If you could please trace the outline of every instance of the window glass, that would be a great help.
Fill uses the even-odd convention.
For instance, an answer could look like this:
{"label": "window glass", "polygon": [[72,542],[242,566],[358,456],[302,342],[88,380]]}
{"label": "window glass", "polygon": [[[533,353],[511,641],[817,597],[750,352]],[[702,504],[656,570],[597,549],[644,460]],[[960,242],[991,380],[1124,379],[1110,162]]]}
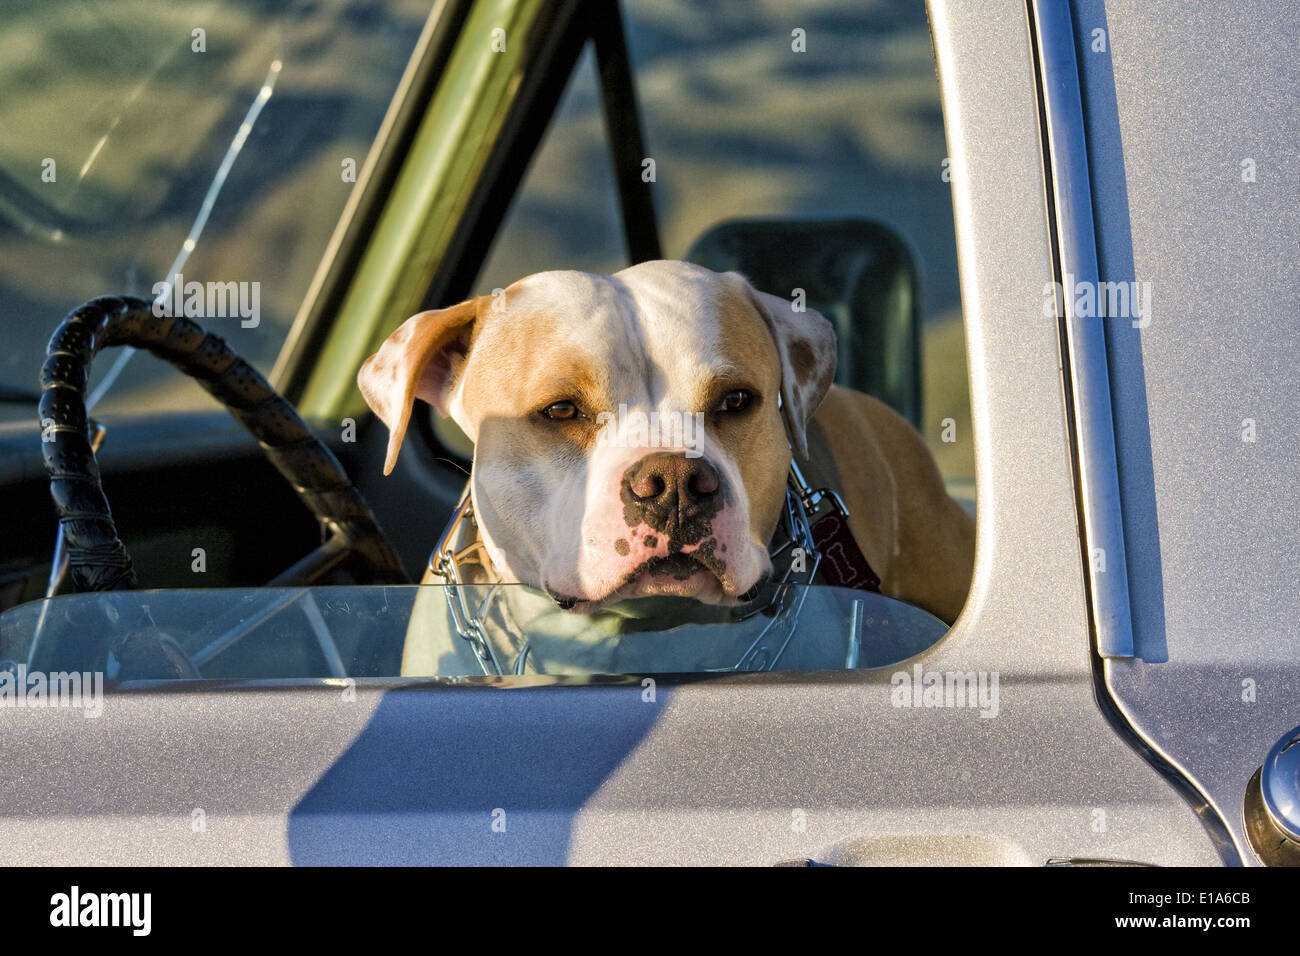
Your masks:
{"label": "window glass", "polygon": [[561,267],[596,273],[610,273],[627,266],[618,200],[604,124],[593,50],[589,42],[580,57],[551,124],[540,145],[476,283],[475,294],[487,294],[529,274]]}
{"label": "window glass", "polygon": [[[270,370],[318,264],[429,13],[429,3],[405,0],[382,4],[342,0],[267,5],[243,3],[33,0],[6,3],[0,11],[0,334],[0,388],[20,394],[34,392],[47,340],[63,314],[96,295],[129,293],[149,298],[177,263],[187,283],[240,283],[241,306],[200,320],[266,373]],[[212,405],[205,392],[165,364],[147,357],[129,362],[98,410],[157,410]],[[35,414],[26,402],[0,403],[0,417],[17,420]],[[96,363],[91,393],[117,356],[108,353]]]}

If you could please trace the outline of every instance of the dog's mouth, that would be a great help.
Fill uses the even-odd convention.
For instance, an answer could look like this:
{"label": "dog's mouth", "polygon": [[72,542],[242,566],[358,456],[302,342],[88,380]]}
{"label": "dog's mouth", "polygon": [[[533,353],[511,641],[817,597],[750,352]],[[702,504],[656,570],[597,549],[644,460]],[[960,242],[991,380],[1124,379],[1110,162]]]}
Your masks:
{"label": "dog's mouth", "polygon": [[699,548],[689,552],[680,551],[650,558],[626,574],[618,586],[598,603],[605,605],[629,598],[656,596],[671,596],[690,597],[712,601],[720,600],[725,594],[725,583],[722,575],[725,569]]}
{"label": "dog's mouth", "polygon": [[677,550],[667,555],[651,557],[625,575],[614,593],[632,591],[655,594],[669,593],[695,596],[699,593],[717,591],[719,597],[726,593],[726,565],[715,553],[714,542],[710,541],[687,550]]}
{"label": "dog's mouth", "polygon": [[551,593],[559,606],[566,610],[588,613],[626,599],[660,596],[676,596],[693,598],[710,603],[729,603],[736,598],[728,593],[725,576],[725,565],[714,557],[709,549],[697,548],[691,551],[678,551],[668,555],[649,558],[623,576],[617,585],[603,596],[585,599]]}
{"label": "dog's mouth", "polygon": [[628,576],[627,583],[645,575],[651,577],[664,576],[681,581],[689,580],[693,575],[703,571],[717,576],[715,569],[709,567],[707,563],[696,556],[698,552],[685,553],[679,552],[667,556],[651,558]]}

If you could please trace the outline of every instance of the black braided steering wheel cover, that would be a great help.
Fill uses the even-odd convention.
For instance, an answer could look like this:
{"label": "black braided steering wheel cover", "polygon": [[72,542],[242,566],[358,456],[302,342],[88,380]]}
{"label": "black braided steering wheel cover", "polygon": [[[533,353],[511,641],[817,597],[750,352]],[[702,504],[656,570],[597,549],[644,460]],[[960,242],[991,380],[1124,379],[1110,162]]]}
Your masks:
{"label": "black braided steering wheel cover", "polygon": [[44,464],[50,477],[51,492],[68,551],[73,587],[80,592],[135,588],[137,581],[129,554],[117,534],[90,441],[85,395],[92,360],[103,347],[132,346],[168,361],[214,396],[260,443],[265,454],[329,534],[338,535],[363,559],[352,566],[361,583],[410,583],[407,576],[370,509],[331,451],[313,434],[290,403],[278,395],[262,375],[230,349],[224,341],[183,316],[155,316],[150,302],[141,298],[108,296],[93,299],[67,314],[51,337],[40,377],[42,391],[39,406]]}

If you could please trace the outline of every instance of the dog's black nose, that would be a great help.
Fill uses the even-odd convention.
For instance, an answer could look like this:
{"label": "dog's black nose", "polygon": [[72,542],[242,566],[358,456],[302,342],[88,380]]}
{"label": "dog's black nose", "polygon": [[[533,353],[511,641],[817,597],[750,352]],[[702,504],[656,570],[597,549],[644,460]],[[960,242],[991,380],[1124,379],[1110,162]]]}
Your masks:
{"label": "dog's black nose", "polygon": [[687,541],[697,540],[699,532],[708,533],[702,526],[720,507],[721,480],[717,470],[702,457],[688,458],[682,453],[661,452],[647,456],[630,466],[624,473],[622,495],[625,505],[625,517],[630,526],[644,521],[656,530],[676,536],[684,532]]}
{"label": "dog's black nose", "polygon": [[716,470],[702,458],[689,458],[679,453],[657,453],[643,458],[625,472],[624,482],[635,499],[660,508],[676,508],[680,506],[701,503],[716,493],[719,487],[719,480]]}

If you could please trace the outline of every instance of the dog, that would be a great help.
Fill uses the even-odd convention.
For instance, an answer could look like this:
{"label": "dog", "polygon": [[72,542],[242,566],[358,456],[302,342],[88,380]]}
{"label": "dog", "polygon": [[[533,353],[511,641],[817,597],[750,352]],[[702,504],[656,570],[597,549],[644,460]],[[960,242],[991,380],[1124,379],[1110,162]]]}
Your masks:
{"label": "dog", "polygon": [[[452,419],[475,444],[469,490],[481,540],[501,580],[541,588],[563,609],[587,614],[630,599],[671,594],[715,605],[735,605],[750,597],[772,568],[769,547],[784,508],[792,458],[830,480],[847,507],[849,529],[883,594],[921,607],[950,625],[963,606],[973,570],[974,522],[946,492],[938,468],[922,438],[903,418],[877,399],[835,384],[836,342],[832,326],[821,314],[756,289],[738,272],[718,273],[684,261],[648,261],[607,276],[560,270],[533,274],[498,292],[407,319],[361,367],[356,381],[369,406],[390,430],[384,474],[395,466],[416,397]],[[667,441],[645,426],[672,423]]]}

